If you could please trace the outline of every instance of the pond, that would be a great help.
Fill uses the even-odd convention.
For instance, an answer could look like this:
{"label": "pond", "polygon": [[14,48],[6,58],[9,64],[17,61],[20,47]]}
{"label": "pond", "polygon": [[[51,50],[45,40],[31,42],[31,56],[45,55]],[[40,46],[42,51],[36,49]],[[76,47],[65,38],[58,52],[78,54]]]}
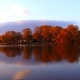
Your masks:
{"label": "pond", "polygon": [[76,45],[75,46],[71,45],[14,45],[16,46],[12,45],[1,45],[0,48],[0,80],[17,80],[15,79],[20,80],[80,80],[80,46]]}

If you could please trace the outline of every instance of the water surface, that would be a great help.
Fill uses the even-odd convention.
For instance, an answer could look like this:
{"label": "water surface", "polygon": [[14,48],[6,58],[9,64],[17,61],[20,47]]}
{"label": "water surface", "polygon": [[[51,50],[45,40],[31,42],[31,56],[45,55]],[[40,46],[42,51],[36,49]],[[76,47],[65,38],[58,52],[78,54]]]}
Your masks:
{"label": "water surface", "polygon": [[15,45],[17,46],[12,45],[4,46],[6,45],[1,45],[0,48],[0,80],[17,80],[15,79],[22,80],[80,80],[80,46],[74,45],[76,46],[70,45]]}

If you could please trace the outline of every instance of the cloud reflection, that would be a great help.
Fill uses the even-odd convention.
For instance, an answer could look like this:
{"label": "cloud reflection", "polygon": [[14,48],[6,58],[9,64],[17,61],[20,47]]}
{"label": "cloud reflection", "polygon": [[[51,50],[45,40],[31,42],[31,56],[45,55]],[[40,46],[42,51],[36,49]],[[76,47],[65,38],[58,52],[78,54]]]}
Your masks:
{"label": "cloud reflection", "polygon": [[46,66],[46,63],[41,63],[39,66],[43,67]]}
{"label": "cloud reflection", "polygon": [[13,80],[22,79],[23,78],[30,73],[31,70],[21,70],[23,71],[19,71],[14,74],[13,79]]}

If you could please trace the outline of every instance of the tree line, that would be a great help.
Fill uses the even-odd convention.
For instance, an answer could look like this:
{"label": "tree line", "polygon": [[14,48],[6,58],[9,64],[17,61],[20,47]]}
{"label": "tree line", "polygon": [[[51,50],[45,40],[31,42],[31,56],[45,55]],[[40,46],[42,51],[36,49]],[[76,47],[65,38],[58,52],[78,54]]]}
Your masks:
{"label": "tree line", "polygon": [[58,26],[54,26],[46,25],[36,26],[33,31],[29,28],[26,28],[21,31],[23,32],[9,31],[6,32],[2,35],[0,35],[0,41],[1,43],[14,44],[22,43],[29,42],[52,42],[56,44],[80,44],[80,31],[78,26],[76,25],[71,24],[69,25],[68,26],[63,28],[63,27]]}

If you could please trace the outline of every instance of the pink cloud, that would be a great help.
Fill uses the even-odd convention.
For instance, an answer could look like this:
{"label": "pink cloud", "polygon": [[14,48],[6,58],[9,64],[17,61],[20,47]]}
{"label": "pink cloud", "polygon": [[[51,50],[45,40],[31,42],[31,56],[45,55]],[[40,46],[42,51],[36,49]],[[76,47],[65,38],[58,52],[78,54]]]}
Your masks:
{"label": "pink cloud", "polygon": [[14,74],[13,79],[14,80],[20,80],[26,76],[30,73],[30,70],[21,70],[23,71],[19,71]]}
{"label": "pink cloud", "polygon": [[16,5],[12,5],[11,8],[12,12],[19,15],[28,16],[30,15],[30,12],[21,7],[22,6]]}

